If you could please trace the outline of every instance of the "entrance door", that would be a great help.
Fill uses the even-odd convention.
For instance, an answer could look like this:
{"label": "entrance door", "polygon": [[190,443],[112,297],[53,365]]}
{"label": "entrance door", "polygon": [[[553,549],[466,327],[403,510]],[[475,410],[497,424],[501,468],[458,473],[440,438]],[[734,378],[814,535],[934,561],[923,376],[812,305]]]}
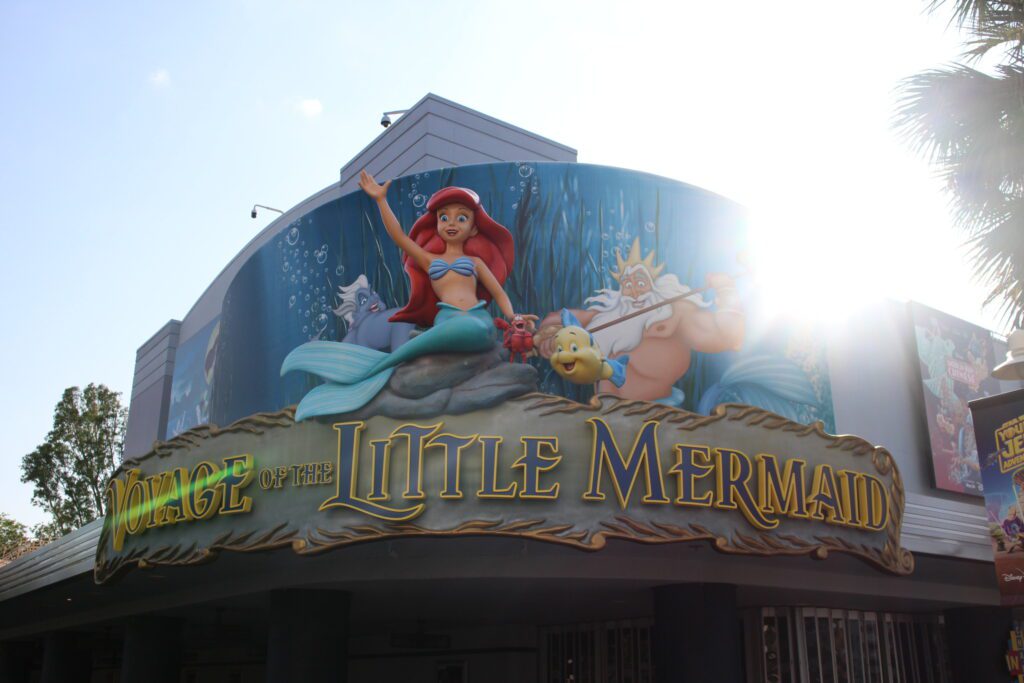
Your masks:
{"label": "entrance door", "polygon": [[653,683],[653,665],[651,646],[651,619],[640,619],[542,628],[541,632],[540,681],[544,683]]}

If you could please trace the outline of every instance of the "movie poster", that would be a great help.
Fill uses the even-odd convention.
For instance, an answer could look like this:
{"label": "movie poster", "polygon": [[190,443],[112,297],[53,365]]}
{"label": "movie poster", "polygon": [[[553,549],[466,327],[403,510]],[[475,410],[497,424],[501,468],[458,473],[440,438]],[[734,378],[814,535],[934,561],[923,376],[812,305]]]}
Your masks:
{"label": "movie poster", "polygon": [[984,486],[986,511],[993,548],[996,574],[1003,605],[1024,605],[1024,389],[970,402]]}
{"label": "movie poster", "polygon": [[912,303],[911,307],[931,448],[936,488],[981,496],[982,488],[977,449],[968,402],[999,393],[999,384],[989,375],[994,363],[994,350],[990,332],[982,328],[920,304]]}

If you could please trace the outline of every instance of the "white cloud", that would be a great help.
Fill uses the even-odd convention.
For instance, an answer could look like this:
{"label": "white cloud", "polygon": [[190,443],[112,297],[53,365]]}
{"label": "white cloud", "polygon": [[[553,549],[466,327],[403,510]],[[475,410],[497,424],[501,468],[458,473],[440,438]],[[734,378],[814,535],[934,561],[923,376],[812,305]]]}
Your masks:
{"label": "white cloud", "polygon": [[156,87],[165,87],[170,85],[170,75],[167,69],[162,68],[154,71],[149,75],[149,82]]}
{"label": "white cloud", "polygon": [[304,116],[311,119],[319,116],[323,110],[323,106],[320,100],[315,98],[301,100],[295,105],[295,109]]}

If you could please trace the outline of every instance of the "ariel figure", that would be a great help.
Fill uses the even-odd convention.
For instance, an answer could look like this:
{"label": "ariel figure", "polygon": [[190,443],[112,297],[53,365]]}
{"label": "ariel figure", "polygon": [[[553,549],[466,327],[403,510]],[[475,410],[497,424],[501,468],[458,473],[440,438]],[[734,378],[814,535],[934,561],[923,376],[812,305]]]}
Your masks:
{"label": "ariel figure", "polygon": [[[397,364],[428,354],[447,352],[477,352],[489,349],[496,343],[496,328],[485,306],[492,298],[508,319],[517,317],[503,286],[515,262],[512,235],[485,212],[475,192],[455,186],[441,189],[429,199],[425,212],[406,235],[385,198],[391,180],[379,185],[366,171],[361,171],[359,185],[377,204],[387,233],[403,252],[403,261],[411,283],[410,302],[389,320],[396,322],[412,322],[427,329],[390,354],[344,342],[312,341],[293,350],[284,360],[280,373],[302,370],[324,378],[326,383],[311,390],[298,405],[294,419],[349,412],[365,405],[384,387]],[[520,316],[532,323],[537,316]]]}

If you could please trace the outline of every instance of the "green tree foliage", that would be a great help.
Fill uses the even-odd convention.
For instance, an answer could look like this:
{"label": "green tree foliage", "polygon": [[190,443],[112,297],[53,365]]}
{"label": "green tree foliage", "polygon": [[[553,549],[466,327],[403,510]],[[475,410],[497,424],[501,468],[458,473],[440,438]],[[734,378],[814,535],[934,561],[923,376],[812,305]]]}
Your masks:
{"label": "green tree foliage", "polygon": [[[953,22],[968,34],[962,63],[925,71],[903,81],[895,125],[914,148],[925,155],[938,169],[951,193],[956,225],[964,231],[977,280],[991,288],[984,304],[995,304],[1006,321],[1015,327],[1024,327],[1024,0],[952,0]],[[988,72],[975,68],[977,60],[990,54],[1001,62]],[[934,0],[930,10],[946,4],[945,0]]]}
{"label": "green tree foliage", "polygon": [[52,522],[40,523],[32,526],[30,534],[33,540],[41,542],[45,544],[55,540],[61,537],[62,533],[56,523]]}
{"label": "green tree foliage", "polygon": [[47,527],[47,535],[67,533],[104,514],[105,486],[122,455],[127,414],[119,399],[119,394],[102,385],[89,384],[84,390],[74,387],[67,388],[54,411],[53,427],[42,444],[22,459],[22,482],[34,484],[33,503],[41,506],[52,516],[52,522]]}
{"label": "green tree foliage", "polygon": [[6,514],[0,512],[0,557],[2,557],[28,540],[27,531],[26,526],[18,522]]}

